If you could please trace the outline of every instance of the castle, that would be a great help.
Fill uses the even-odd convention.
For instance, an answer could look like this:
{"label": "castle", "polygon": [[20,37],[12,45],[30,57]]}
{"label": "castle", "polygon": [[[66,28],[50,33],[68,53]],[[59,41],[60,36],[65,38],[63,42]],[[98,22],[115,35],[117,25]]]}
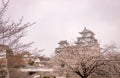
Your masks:
{"label": "castle", "polygon": [[81,53],[83,48],[87,50],[90,50],[85,52],[88,52],[85,54],[89,53],[87,54],[91,54],[91,52],[88,51],[91,51],[95,50],[94,53],[92,51],[92,54],[96,54],[94,55],[98,54],[96,55],[100,54],[100,47],[97,39],[95,39],[94,34],[95,36],[94,32],[93,32],[89,30],[85,27],[82,32],[80,32],[78,33],[82,35],[79,37],[77,37],[77,41],[73,44],[75,45],[70,45],[67,41],[67,40],[60,41],[58,44],[59,44],[59,47],[55,49],[57,50],[54,52],[58,53],[61,52],[64,48],[71,47],[75,47],[76,48],[77,46],[80,51],[81,49]]}

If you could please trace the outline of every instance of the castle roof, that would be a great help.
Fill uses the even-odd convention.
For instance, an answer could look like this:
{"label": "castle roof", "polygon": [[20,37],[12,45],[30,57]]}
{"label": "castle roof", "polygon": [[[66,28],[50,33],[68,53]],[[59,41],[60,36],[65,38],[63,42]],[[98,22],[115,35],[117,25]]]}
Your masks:
{"label": "castle roof", "polygon": [[86,33],[90,33],[95,34],[90,30],[88,30],[85,26],[82,32],[79,33],[82,34]]}
{"label": "castle roof", "polygon": [[67,40],[63,40],[65,41],[61,41],[57,44],[63,45],[61,44],[68,44]]}

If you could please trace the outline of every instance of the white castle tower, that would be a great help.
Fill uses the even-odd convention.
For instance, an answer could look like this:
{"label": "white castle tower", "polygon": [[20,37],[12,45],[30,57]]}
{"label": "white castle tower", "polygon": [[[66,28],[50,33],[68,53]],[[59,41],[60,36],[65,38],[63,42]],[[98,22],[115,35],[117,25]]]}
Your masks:
{"label": "white castle tower", "polygon": [[[94,35],[95,35],[94,32],[91,31],[87,29],[85,26],[82,32],[79,32],[81,34],[81,37],[78,37],[76,43],[77,46],[84,47],[84,48],[87,48],[89,53],[91,54],[100,54],[100,46],[99,47],[98,40],[97,39],[95,39]],[[92,51],[92,52],[89,52],[89,51]],[[94,52],[94,53],[93,53]]]}

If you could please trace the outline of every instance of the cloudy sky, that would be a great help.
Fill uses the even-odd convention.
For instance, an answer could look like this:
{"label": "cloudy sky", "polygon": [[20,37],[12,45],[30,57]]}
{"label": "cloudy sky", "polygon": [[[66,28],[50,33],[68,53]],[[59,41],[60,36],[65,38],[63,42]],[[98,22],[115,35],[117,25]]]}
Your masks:
{"label": "cloudy sky", "polygon": [[61,40],[68,40],[69,42],[73,42],[77,39],[75,38],[80,36],[78,32],[82,31],[84,27],[86,27],[94,32],[95,32],[96,36],[95,37],[97,38],[101,45],[107,44],[108,43],[112,43],[114,42],[119,45],[120,43],[120,0],[11,0],[9,6],[6,16],[9,17],[15,21],[16,21],[23,16],[24,16],[24,22],[37,22],[35,25],[28,29],[28,31],[25,38],[24,38],[23,42],[28,42],[33,41],[36,43],[32,46],[35,47],[39,47],[37,48],[41,49],[45,48],[44,54],[50,55],[50,54],[54,52],[54,50],[58,45],[57,43]]}

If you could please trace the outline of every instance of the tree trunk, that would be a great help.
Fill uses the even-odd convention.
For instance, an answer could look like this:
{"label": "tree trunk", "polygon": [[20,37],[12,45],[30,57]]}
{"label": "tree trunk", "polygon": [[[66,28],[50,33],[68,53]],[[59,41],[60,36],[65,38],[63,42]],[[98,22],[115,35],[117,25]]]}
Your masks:
{"label": "tree trunk", "polygon": [[82,78],[87,78],[89,76],[82,76]]}
{"label": "tree trunk", "polygon": [[81,77],[84,78],[88,78],[86,77]]}
{"label": "tree trunk", "polygon": [[[7,64],[8,74],[9,78],[14,78],[12,76],[16,73],[13,71],[15,71],[13,67],[14,67],[13,57],[13,53],[12,49],[7,48],[6,50],[6,54]],[[13,74],[13,72],[14,72],[14,73]]]}

